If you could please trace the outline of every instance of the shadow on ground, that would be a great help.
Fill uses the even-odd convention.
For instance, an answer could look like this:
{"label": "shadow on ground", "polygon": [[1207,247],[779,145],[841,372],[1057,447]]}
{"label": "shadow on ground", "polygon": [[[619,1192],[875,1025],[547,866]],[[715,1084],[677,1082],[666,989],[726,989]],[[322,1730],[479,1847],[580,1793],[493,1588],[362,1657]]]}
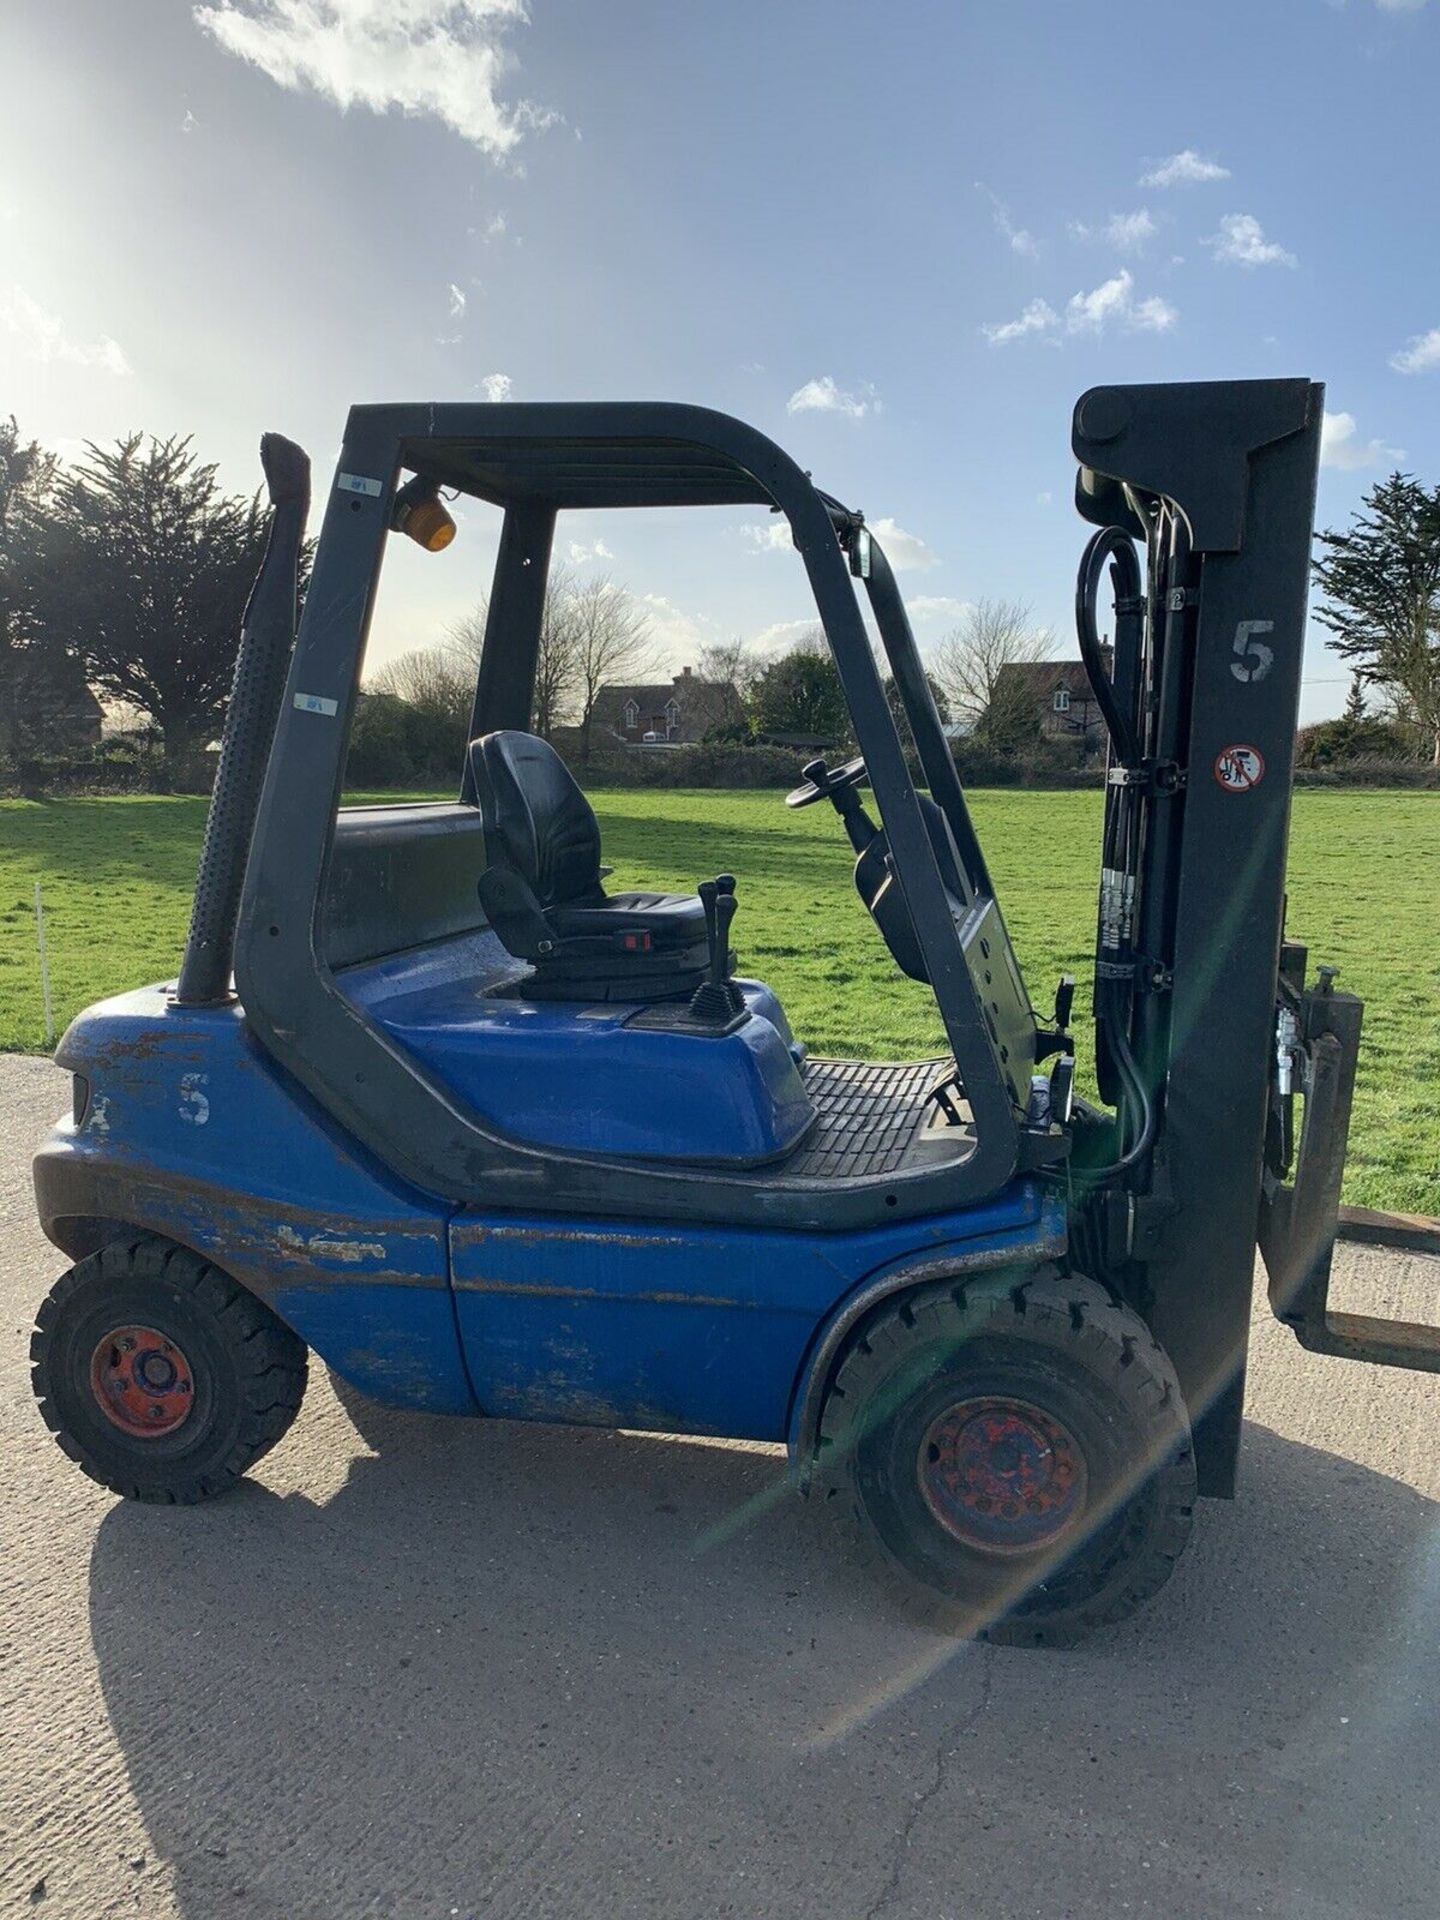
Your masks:
{"label": "shadow on ground", "polygon": [[[1094,1913],[1432,1914],[1440,1897],[1430,1831],[1440,1772],[1434,1753],[1435,1507],[1400,1483],[1251,1426],[1241,1503],[1201,1507],[1196,1545],[1171,1586],[1144,1615],[1070,1655],[950,1648],[900,1624],[833,1554],[822,1515],[770,1500],[780,1463],[767,1453],[625,1435],[381,1415],[340,1490],[324,1506],[250,1485],[212,1508],[173,1513],[118,1504],[103,1520],[93,1555],[90,1613],[105,1698],[147,1827],[186,1916],[333,1916],[789,1915]],[[337,1449],[361,1443],[328,1397],[318,1419]]]}

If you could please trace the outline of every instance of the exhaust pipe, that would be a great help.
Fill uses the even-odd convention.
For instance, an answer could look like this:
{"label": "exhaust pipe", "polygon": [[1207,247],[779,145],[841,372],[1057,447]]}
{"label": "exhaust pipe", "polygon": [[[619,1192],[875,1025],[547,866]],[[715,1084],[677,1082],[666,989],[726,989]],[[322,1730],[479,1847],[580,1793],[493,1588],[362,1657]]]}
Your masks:
{"label": "exhaust pipe", "polygon": [[197,877],[185,952],[173,1001],[180,1006],[219,1006],[233,997],[231,980],[238,908],[263,780],[295,638],[298,572],[310,497],[309,457],[294,443],[274,433],[262,436],[260,454],[273,514],[263,561],[242,616],[241,637]]}

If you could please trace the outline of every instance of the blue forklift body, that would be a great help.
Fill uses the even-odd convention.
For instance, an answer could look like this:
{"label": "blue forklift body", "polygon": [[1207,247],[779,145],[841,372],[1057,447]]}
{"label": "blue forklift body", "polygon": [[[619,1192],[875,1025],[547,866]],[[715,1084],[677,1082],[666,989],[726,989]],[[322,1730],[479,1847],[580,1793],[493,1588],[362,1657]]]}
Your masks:
{"label": "blue forklift body", "polygon": [[[342,1377],[377,1402],[432,1412],[599,1424],[802,1444],[823,1368],[852,1324],[889,1292],[927,1278],[1056,1256],[1065,1250],[1065,1211],[1055,1189],[1021,1177],[983,1204],[849,1232],[787,1231],[520,1213],[444,1203],[407,1185],[374,1159],[254,1043],[239,1007],[181,1008],[158,986],[100,1003],[75,1020],[57,1054],[75,1076],[75,1112],[41,1149],[34,1167],[41,1216],[52,1240],[79,1256],[123,1222],[211,1257],[273,1309]],[[683,1052],[703,1050],[714,1111],[714,1080],[733,1072],[741,1106],[753,1087],[750,1049],[727,1056],[717,1042],[653,1034],[625,1038],[655,1049],[653,1086],[684,1088]],[[583,1008],[549,1007],[524,1075],[505,1073],[510,1098],[573,1070]],[[784,1021],[773,995],[751,983],[752,1027]],[[642,1124],[665,1131],[686,1121],[660,1093]],[[583,1104],[575,1110],[574,1145],[585,1146],[591,1120]],[[537,1101],[534,1124],[556,1128],[558,1107]]]}

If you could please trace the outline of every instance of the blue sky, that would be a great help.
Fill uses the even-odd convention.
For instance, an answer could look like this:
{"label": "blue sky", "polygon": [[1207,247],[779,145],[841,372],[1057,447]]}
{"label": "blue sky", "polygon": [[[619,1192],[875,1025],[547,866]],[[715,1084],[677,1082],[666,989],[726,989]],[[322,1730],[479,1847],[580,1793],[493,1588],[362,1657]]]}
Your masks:
{"label": "blue sky", "polygon": [[[750,419],[884,528],[924,643],[938,641],[964,603],[988,595],[1025,599],[1068,654],[1071,579],[1083,532],[1070,504],[1069,412],[1094,382],[1302,374],[1327,381],[1330,414],[1320,524],[1338,523],[1390,465],[1440,480],[1440,251],[1435,243],[1440,0],[1210,0],[1210,4],[788,0],[450,0],[47,0],[0,16],[0,410],[63,451],[132,428],[189,432],[237,490],[255,484],[257,434],[274,426],[308,444],[324,488],[348,403],[379,399],[625,397],[691,399]],[[676,668],[711,637],[773,642],[808,617],[803,572],[750,513],[595,518],[563,529],[564,548],[644,595]],[[383,588],[373,657],[436,638],[486,584],[493,535],[479,513],[445,556],[395,555]],[[1307,663],[1306,717],[1339,709],[1346,679],[1316,631]]]}

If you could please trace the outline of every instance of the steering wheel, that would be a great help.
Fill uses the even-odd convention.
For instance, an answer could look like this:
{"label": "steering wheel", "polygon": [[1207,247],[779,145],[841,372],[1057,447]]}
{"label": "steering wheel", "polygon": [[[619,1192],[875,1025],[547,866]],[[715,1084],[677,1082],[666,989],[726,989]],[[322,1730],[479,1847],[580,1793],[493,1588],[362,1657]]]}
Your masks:
{"label": "steering wheel", "polygon": [[802,769],[805,781],[787,795],[785,803],[788,808],[801,808],[814,804],[822,798],[832,798],[866,783],[868,777],[864,757],[857,756],[832,771],[822,758],[808,763]]}

